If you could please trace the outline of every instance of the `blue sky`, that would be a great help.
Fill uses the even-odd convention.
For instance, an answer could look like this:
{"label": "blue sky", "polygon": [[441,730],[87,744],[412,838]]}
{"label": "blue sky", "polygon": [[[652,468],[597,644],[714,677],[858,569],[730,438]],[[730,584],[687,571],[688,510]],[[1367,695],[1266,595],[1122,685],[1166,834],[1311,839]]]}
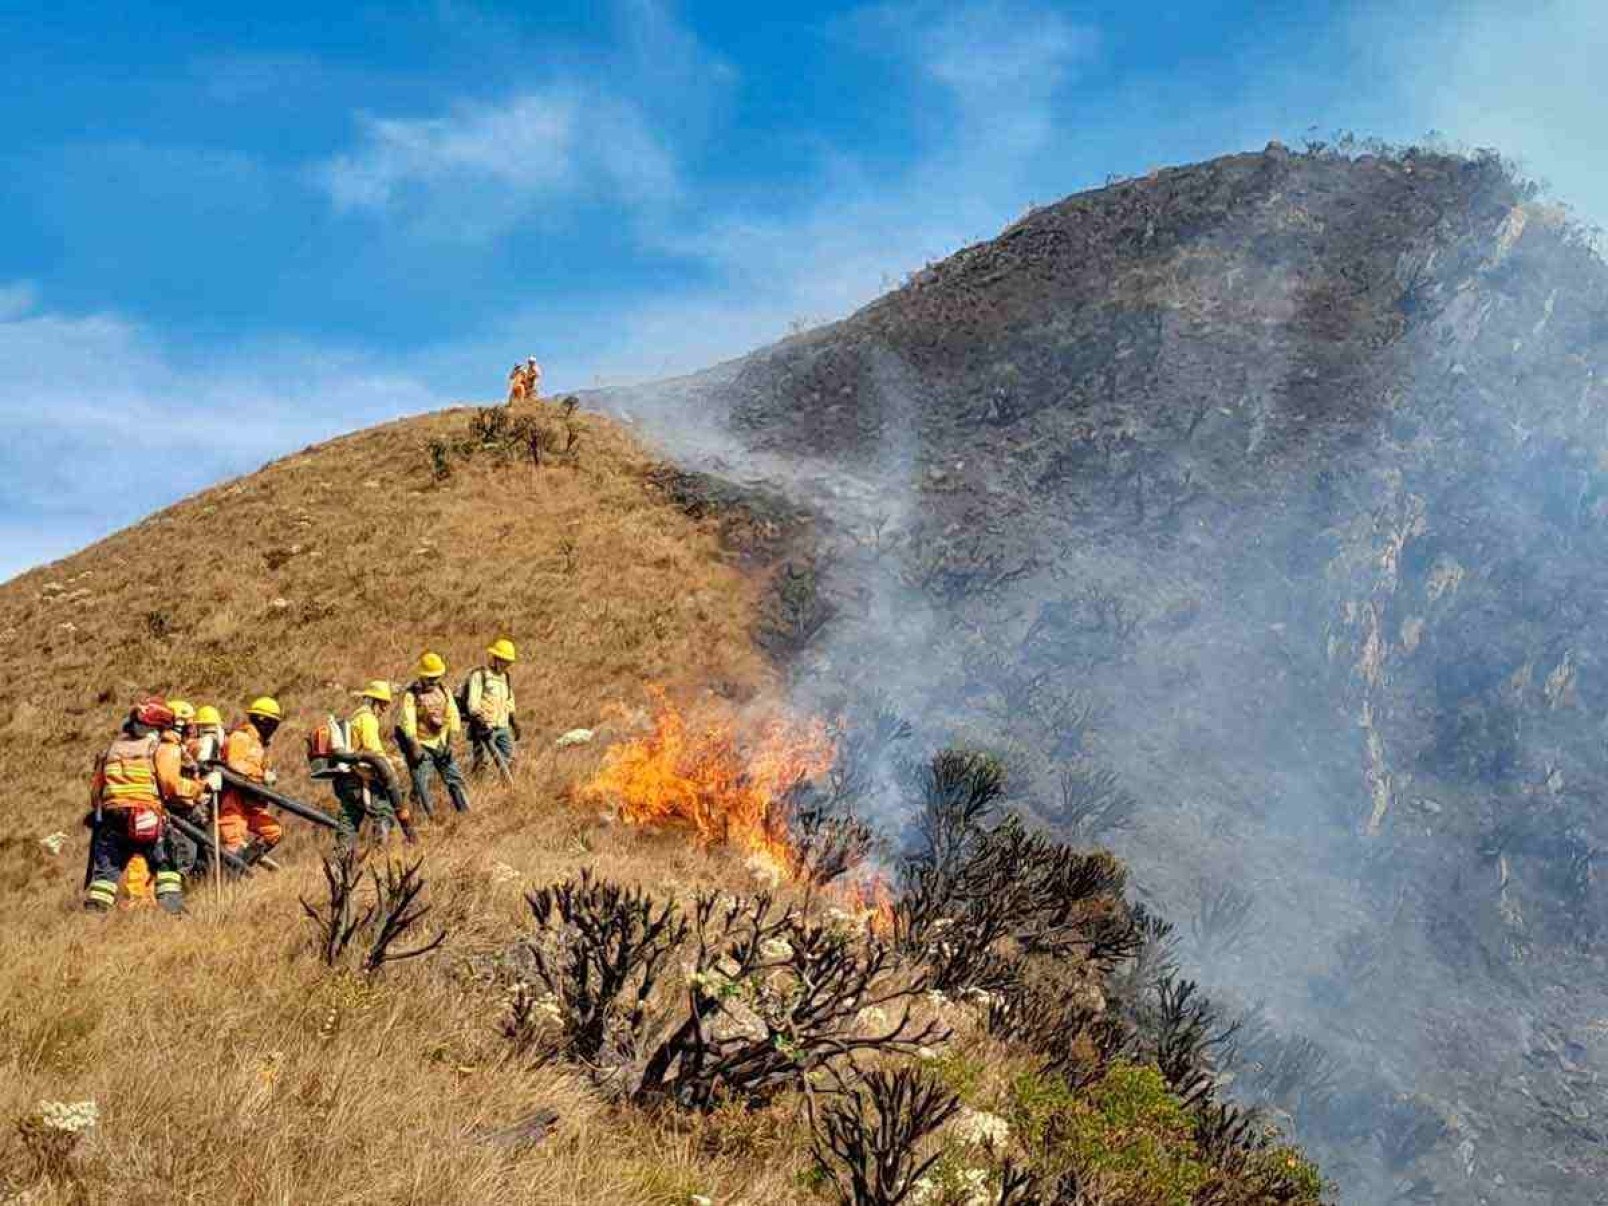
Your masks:
{"label": "blue sky", "polygon": [[690,370],[856,308],[925,262],[995,233],[1028,206],[1155,166],[1346,129],[1402,142],[1439,130],[1454,144],[1500,146],[1586,217],[1608,222],[1608,174],[1601,135],[1608,8],[1594,0],[1251,3],[1065,4],[1041,0],[742,5],[641,0],[508,6],[451,2],[406,6],[0,3],[0,417],[12,434],[0,448],[0,578],[67,552],[193,490],[314,440],[405,412],[499,394],[508,363],[534,352],[559,390]]}

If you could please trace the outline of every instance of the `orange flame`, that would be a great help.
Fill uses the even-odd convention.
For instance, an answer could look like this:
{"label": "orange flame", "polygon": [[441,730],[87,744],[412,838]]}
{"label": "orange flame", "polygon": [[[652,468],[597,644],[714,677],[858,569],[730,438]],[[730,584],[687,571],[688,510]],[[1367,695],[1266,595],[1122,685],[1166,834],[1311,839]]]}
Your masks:
{"label": "orange flame", "polygon": [[846,910],[855,916],[856,920],[878,934],[889,934],[893,929],[895,912],[893,894],[886,876],[880,872],[873,873],[851,880],[843,885],[840,891]]}
{"label": "orange flame", "polygon": [[692,721],[673,705],[661,687],[648,688],[654,714],[651,732],[611,748],[598,772],[582,790],[583,799],[612,801],[624,822],[639,825],[688,824],[705,844],[726,844],[746,853],[756,871],[777,882],[794,878],[798,864],[788,826],[787,795],[797,784],[823,775],[834,763],[836,751],[825,724],[816,719],[800,723],[778,714],[745,724],[728,708],[705,708]]}

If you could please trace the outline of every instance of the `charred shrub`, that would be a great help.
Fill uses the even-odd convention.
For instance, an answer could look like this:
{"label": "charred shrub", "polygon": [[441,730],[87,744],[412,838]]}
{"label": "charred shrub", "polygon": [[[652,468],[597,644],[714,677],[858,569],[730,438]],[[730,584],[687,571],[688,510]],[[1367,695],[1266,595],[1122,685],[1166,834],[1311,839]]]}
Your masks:
{"label": "charred shrub", "polygon": [[1019,960],[1039,956],[1112,965],[1136,954],[1139,938],[1122,898],[1126,874],[1121,864],[1105,852],[1084,853],[1029,830],[1018,816],[996,817],[1004,789],[1003,769],[996,760],[972,753],[944,751],[923,772],[924,811],[919,825],[920,841],[901,866],[902,895],[895,908],[895,931],[903,947],[930,968],[939,988],[1003,989],[1019,976]]}
{"label": "charred shrub", "polygon": [[1022,642],[1022,653],[1028,658],[1045,662],[1061,671],[1089,671],[1099,666],[1124,659],[1131,650],[1138,628],[1137,614],[1127,602],[1114,592],[1098,585],[1090,585],[1072,596],[1043,603]]}
{"label": "charred shrub", "polygon": [[[555,1003],[567,1050],[581,1059],[594,1062],[608,1048],[620,1057],[633,1053],[644,1026],[649,999],[669,957],[685,939],[689,926],[674,903],[658,903],[641,890],[594,878],[588,869],[578,876],[527,895],[537,932],[527,945],[536,976]],[[536,1002],[515,992],[512,1039],[526,1043],[535,1019]]]}
{"label": "charred shrub", "polygon": [[1059,782],[1059,809],[1055,818],[1057,825],[1076,841],[1091,844],[1108,835],[1132,829],[1138,802],[1121,787],[1116,772],[1080,760],[1062,770]]}
{"label": "charred shrub", "polygon": [[372,889],[366,902],[360,900],[366,860],[351,849],[323,859],[326,898],[317,905],[300,897],[301,908],[317,928],[317,951],[325,964],[333,969],[343,963],[349,950],[363,949],[362,970],[373,975],[387,964],[423,956],[439,948],[447,937],[445,929],[413,949],[400,949],[402,943],[420,924],[431,909],[420,901],[427,883],[422,874],[422,859],[409,864],[388,859],[383,872],[369,867],[367,877]]}
{"label": "charred shrub", "polygon": [[914,1022],[911,1006],[931,988],[925,976],[902,969],[891,945],[868,932],[853,935],[810,921],[795,908],[778,906],[769,894],[737,901],[708,894],[698,897],[692,918],[691,969],[686,989],[642,1065],[632,1096],[642,1102],[667,1100],[686,1108],[709,1110],[725,1099],[761,1105],[814,1071],[870,1053],[911,1055],[948,1034],[940,1024]]}
{"label": "charred shrub", "polygon": [[782,567],[775,580],[768,608],[762,623],[761,642],[773,655],[786,659],[803,651],[832,618],[833,610],[821,591],[818,567],[810,563],[788,562]]}
{"label": "charred shrub", "polygon": [[1219,956],[1233,950],[1247,937],[1251,926],[1255,900],[1251,892],[1232,882],[1217,883],[1201,882],[1199,901],[1190,927],[1198,950],[1204,955]]}
{"label": "charred shrub", "polygon": [[923,1142],[959,1112],[959,1099],[934,1079],[919,1071],[901,1069],[890,1072],[875,1070],[867,1074],[861,1087],[853,1088],[813,1119],[813,1153],[819,1169],[827,1176],[842,1206],[894,1206],[915,1200],[915,1185],[938,1161],[942,1149],[923,1151]]}
{"label": "charred shrub", "polygon": [[1398,1174],[1435,1147],[1445,1135],[1447,1129],[1445,1121],[1433,1108],[1415,1098],[1401,1097],[1392,1102],[1385,1112],[1376,1133],[1382,1155],[1388,1168]]}

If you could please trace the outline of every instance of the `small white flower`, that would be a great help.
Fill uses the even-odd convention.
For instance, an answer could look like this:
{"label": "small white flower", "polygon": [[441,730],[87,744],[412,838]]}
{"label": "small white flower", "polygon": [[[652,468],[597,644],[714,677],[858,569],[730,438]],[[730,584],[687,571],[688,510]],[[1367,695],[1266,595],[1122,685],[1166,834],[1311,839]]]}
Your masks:
{"label": "small white flower", "polygon": [[860,917],[848,911],[836,906],[830,906],[825,913],[826,924],[829,929],[841,931],[851,931],[859,928],[861,921]]}
{"label": "small white flower", "polygon": [[93,1099],[79,1102],[66,1103],[46,1101],[39,1104],[38,1113],[41,1122],[46,1128],[74,1134],[78,1134],[92,1129],[98,1124],[98,1105]]}
{"label": "small white flower", "polygon": [[782,877],[782,871],[771,858],[761,854],[755,854],[748,859],[746,863],[747,868],[756,880],[773,888],[780,884]]}
{"label": "small white flower", "polygon": [[40,839],[40,843],[52,856],[59,855],[65,844],[69,839],[69,835],[62,831],[58,830]]}
{"label": "small white flower", "polygon": [[872,1006],[860,1011],[856,1020],[863,1027],[870,1029],[885,1029],[887,1025],[887,1016],[884,1010],[876,1006]]}
{"label": "small white flower", "polygon": [[714,1200],[708,1196],[694,1193],[690,1195],[689,1202],[691,1206],[714,1206]]}
{"label": "small white flower", "polygon": [[969,987],[964,992],[964,996],[969,1003],[986,1012],[997,1002],[1002,999],[995,994],[977,987]]}
{"label": "small white flower", "polygon": [[794,949],[786,940],[778,937],[774,937],[764,941],[760,948],[761,954],[768,960],[784,961],[792,958],[794,954]]}
{"label": "small white flower", "polygon": [[990,1206],[995,1199],[990,1190],[989,1182],[990,1174],[987,1168],[969,1168],[962,1171],[959,1178],[962,1189],[966,1195],[964,1199],[965,1206]]}
{"label": "small white flower", "polygon": [[962,1141],[980,1146],[999,1147],[1009,1139],[1010,1125],[1005,1119],[993,1114],[966,1108],[961,1111],[954,1124],[954,1131]]}

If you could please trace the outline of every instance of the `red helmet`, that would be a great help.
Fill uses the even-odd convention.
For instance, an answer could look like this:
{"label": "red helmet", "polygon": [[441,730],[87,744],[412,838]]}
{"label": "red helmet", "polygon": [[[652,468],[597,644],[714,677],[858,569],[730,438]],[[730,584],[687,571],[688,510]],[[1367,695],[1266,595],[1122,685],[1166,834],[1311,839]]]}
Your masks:
{"label": "red helmet", "polygon": [[175,723],[175,715],[172,709],[164,699],[154,696],[148,696],[137,701],[131,712],[132,719],[137,723],[148,727],[162,729],[172,727]]}

